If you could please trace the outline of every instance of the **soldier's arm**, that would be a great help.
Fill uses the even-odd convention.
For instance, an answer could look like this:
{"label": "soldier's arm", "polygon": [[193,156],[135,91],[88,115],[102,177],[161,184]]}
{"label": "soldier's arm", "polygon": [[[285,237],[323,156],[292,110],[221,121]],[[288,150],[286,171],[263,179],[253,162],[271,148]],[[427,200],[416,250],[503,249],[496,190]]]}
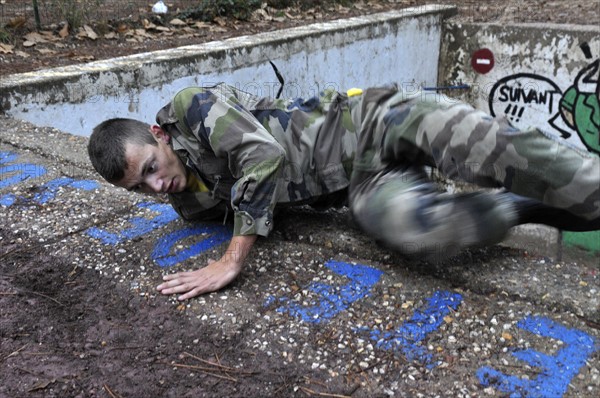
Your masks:
{"label": "soldier's arm", "polygon": [[227,158],[231,173],[237,180],[231,190],[231,205],[234,210],[234,235],[255,235],[267,236],[273,227],[272,219],[276,200],[278,177],[283,169],[285,152],[281,145],[275,140],[256,118],[237,101],[233,92],[226,87],[220,86],[214,89],[187,89],[178,95],[181,99],[176,108],[180,109],[180,121],[185,113],[185,123],[199,140],[208,143],[217,157]]}
{"label": "soldier's arm", "polygon": [[246,258],[258,236],[267,236],[273,227],[273,211],[276,203],[277,181],[282,168],[285,156],[284,150],[259,122],[233,98],[222,92],[214,93],[208,90],[198,89],[194,91],[187,90],[184,96],[185,110],[185,122],[190,129],[199,139],[208,141],[215,154],[228,159],[232,174],[238,179],[231,190],[231,204],[234,211],[234,235],[224,256],[220,259],[199,270],[164,276],[165,282],[157,288],[163,294],[183,293],[178,299],[183,300],[202,294],[218,290],[230,283],[241,272]]}
{"label": "soldier's arm", "polygon": [[207,266],[194,271],[176,273],[167,275],[163,277],[164,282],[156,288],[163,294],[177,294],[182,293],[177,300],[185,300],[206,293],[216,291],[224,287],[230,283],[238,276],[242,269],[246,258],[252,247],[256,239],[256,235],[249,235],[247,236],[234,236],[231,241],[225,254],[217,261],[210,261]]}

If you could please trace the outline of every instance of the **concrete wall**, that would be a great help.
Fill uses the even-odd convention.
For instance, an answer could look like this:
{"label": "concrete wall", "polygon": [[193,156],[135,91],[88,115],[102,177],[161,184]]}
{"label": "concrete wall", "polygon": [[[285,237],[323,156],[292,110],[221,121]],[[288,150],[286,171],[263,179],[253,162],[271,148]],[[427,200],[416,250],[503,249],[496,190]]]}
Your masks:
{"label": "concrete wall", "polygon": [[275,96],[280,85],[268,61],[275,63],[285,79],[284,97],[311,96],[328,87],[344,90],[353,87],[363,87],[388,83],[435,85],[437,80],[439,54],[443,17],[455,12],[455,8],[443,6],[425,6],[419,7],[243,37],[81,65],[11,76],[0,82],[0,103],[7,114],[39,125],[50,126],[78,135],[89,135],[93,127],[106,118],[115,117],[130,117],[152,122],[158,109],[168,102],[177,91],[187,86],[198,85],[202,86],[224,81],[262,96]]}
{"label": "concrete wall", "polygon": [[577,146],[600,153],[598,130],[600,119],[598,104],[600,93],[599,85],[600,69],[600,28],[592,26],[538,25],[516,25],[512,26],[481,24],[447,24],[444,32],[440,70],[440,81],[442,85],[454,85],[460,82],[471,86],[469,90],[453,93],[495,116],[505,115],[515,125],[521,128],[536,126]]}
{"label": "concrete wall", "polygon": [[[506,116],[516,127],[525,128],[535,126],[571,144],[588,151],[600,153],[600,28],[595,26],[535,25],[446,24],[443,34],[439,81],[442,86],[465,84],[471,88],[464,90],[454,90],[448,94],[468,101],[478,108],[497,116]],[[567,244],[584,246],[595,251],[600,251],[600,231],[589,233],[564,233],[563,238]]]}

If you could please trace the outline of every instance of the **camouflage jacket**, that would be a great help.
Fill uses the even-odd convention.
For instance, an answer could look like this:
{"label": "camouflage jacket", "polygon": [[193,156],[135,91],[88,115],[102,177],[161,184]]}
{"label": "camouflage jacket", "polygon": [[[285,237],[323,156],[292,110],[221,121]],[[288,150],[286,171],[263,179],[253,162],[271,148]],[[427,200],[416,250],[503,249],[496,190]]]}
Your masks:
{"label": "camouflage jacket", "polygon": [[187,219],[203,219],[222,216],[229,206],[234,212],[234,235],[268,235],[273,226],[273,211],[277,204],[317,204],[324,201],[337,201],[347,188],[358,138],[350,114],[350,102],[347,95],[332,91],[326,91],[308,100],[290,100],[259,98],[223,84],[208,88],[187,88],[179,92],[170,103],[160,110],[156,121],[171,137],[172,147],[189,170],[207,186],[210,192],[184,192],[170,195],[171,202],[180,215]]}

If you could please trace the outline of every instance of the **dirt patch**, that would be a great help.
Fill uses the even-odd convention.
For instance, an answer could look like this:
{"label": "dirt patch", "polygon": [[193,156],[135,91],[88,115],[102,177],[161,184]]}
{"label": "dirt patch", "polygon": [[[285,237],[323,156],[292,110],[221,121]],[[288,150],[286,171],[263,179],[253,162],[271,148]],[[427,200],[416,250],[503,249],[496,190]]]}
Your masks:
{"label": "dirt patch", "polygon": [[61,24],[47,26],[40,32],[35,32],[29,24],[5,28],[10,35],[0,42],[0,76],[105,59],[137,53],[220,40],[232,37],[307,25],[312,23],[433,3],[457,5],[459,13],[454,19],[458,21],[471,22],[523,23],[532,22],[582,24],[600,24],[600,8],[597,1],[582,0],[564,1],[527,1],[517,0],[478,2],[471,0],[399,0],[393,1],[377,0],[355,2],[347,7],[338,5],[305,9],[298,8],[276,9],[264,8],[255,13],[248,21],[220,18],[208,23],[191,19],[173,23],[173,17],[159,18],[148,13],[134,20],[114,21],[92,24],[85,28],[69,31]]}
{"label": "dirt patch", "polygon": [[[2,246],[0,272],[0,365],[2,369],[0,396],[13,397],[33,396],[56,397],[128,396],[132,397],[187,396],[272,396],[279,392],[285,397],[294,383],[308,374],[305,370],[295,372],[292,365],[279,372],[268,365],[270,361],[264,353],[246,350],[242,344],[244,332],[223,337],[221,330],[205,326],[191,319],[181,310],[163,300],[148,299],[131,293],[130,289],[92,271],[74,267],[64,259],[52,257],[43,251],[11,252],[15,247]],[[251,365],[242,368],[239,364]]]}

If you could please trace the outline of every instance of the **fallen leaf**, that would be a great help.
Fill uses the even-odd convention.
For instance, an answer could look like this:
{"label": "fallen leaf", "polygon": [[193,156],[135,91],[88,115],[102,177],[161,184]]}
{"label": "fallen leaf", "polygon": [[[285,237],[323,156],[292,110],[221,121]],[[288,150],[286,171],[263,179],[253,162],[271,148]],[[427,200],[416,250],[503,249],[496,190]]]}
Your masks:
{"label": "fallen leaf", "polygon": [[16,51],[15,54],[19,56],[24,58],[28,58],[30,55],[22,51]]}
{"label": "fallen leaf", "polygon": [[170,28],[161,26],[158,26],[154,29],[161,32],[170,32],[171,30]]}
{"label": "fallen leaf", "polygon": [[98,36],[90,26],[86,25],[83,26],[83,27],[89,39],[90,38],[91,40],[95,40],[99,37]]}
{"label": "fallen leaf", "polygon": [[211,27],[211,24],[204,22],[196,22],[193,26],[198,29],[206,29]]}
{"label": "fallen leaf", "polygon": [[105,40],[106,39],[110,40],[117,39],[119,35],[114,32],[110,32],[104,35]]}
{"label": "fallen leaf", "polygon": [[68,36],[69,34],[69,26],[68,22],[66,22],[63,27],[58,33],[61,38],[64,38]]}
{"label": "fallen leaf", "polygon": [[124,24],[120,24],[117,29],[118,32],[121,33],[127,32],[129,29],[128,25]]}
{"label": "fallen leaf", "polygon": [[272,18],[267,12],[267,11],[261,8],[262,9],[258,9],[253,12],[253,17],[259,20],[271,21],[273,19]]}
{"label": "fallen leaf", "polygon": [[12,28],[19,28],[24,26],[27,22],[27,18],[23,16],[19,16],[9,20],[9,21],[6,25],[7,27]]}
{"label": "fallen leaf", "polygon": [[218,33],[223,33],[229,31],[225,28],[216,26],[212,26],[210,29],[211,32]]}
{"label": "fallen leaf", "polygon": [[503,332],[502,335],[502,337],[506,340],[512,340],[512,335],[507,332]]}
{"label": "fallen leaf", "polygon": [[180,19],[176,18],[175,18],[169,22],[171,23],[169,24],[176,26],[185,26],[188,24],[186,23]]}
{"label": "fallen leaf", "polygon": [[48,54],[56,54],[56,51],[45,48],[38,48],[36,49],[39,53],[47,55]]}
{"label": "fallen leaf", "polygon": [[37,32],[30,32],[24,36],[24,40],[27,42],[33,42],[34,44],[47,42],[47,39],[41,34]]}
{"label": "fallen leaf", "polygon": [[54,380],[43,380],[39,381],[32,386],[28,391],[28,392],[32,392],[38,390],[44,389],[50,385],[56,382],[56,379],[52,379]]}
{"label": "fallen leaf", "polygon": [[212,21],[219,25],[223,27],[227,25],[227,23],[225,19],[221,17],[215,17]]}
{"label": "fallen leaf", "polygon": [[453,318],[449,316],[445,316],[443,319],[445,323],[449,323],[448,324],[453,322]]}
{"label": "fallen leaf", "polygon": [[142,22],[143,27],[148,30],[150,29],[154,29],[158,26],[153,23],[147,20],[148,19],[143,19]]}
{"label": "fallen leaf", "polygon": [[83,55],[79,56],[76,56],[72,57],[73,60],[85,62],[95,60],[95,57],[92,55]]}
{"label": "fallen leaf", "polygon": [[135,29],[134,32],[136,36],[142,38],[140,37],[149,38],[153,38],[154,36],[143,29]]}
{"label": "fallen leaf", "polygon": [[7,54],[12,54],[13,52],[14,46],[6,44],[0,43],[0,53]]}

